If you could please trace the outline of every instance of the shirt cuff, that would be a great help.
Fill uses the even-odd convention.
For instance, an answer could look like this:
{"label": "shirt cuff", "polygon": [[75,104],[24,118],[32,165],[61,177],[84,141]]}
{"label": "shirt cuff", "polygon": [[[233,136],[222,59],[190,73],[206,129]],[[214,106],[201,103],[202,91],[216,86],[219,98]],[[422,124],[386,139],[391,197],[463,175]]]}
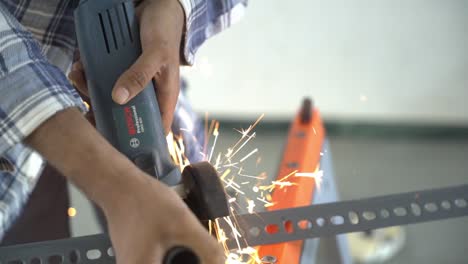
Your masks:
{"label": "shirt cuff", "polygon": [[203,43],[209,38],[229,27],[233,24],[240,20],[244,13],[248,2],[248,0],[179,0],[185,14],[185,28],[181,45],[181,58],[182,64],[193,65],[196,52]]}
{"label": "shirt cuff", "polygon": [[189,25],[191,24],[192,16],[192,11],[193,7],[192,7],[194,3],[190,0],[178,0],[183,9],[185,16],[185,22],[184,31],[182,36],[182,40],[180,53],[181,63],[185,65],[192,65],[193,63],[194,57],[191,53],[188,44],[187,46],[188,40],[188,33]]}

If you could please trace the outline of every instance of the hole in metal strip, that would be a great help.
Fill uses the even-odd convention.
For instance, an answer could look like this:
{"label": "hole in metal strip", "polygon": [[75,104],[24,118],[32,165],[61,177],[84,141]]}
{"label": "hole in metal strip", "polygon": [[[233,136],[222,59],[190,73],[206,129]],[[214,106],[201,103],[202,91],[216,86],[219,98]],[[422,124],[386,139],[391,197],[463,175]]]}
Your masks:
{"label": "hole in metal strip", "polygon": [[342,216],[338,215],[334,216],[330,218],[330,222],[334,225],[340,225],[344,224],[344,218]]}
{"label": "hole in metal strip", "polygon": [[376,218],[376,214],[372,211],[364,211],[362,214],[363,218],[366,220],[370,221],[375,219]]}
{"label": "hole in metal strip", "polygon": [[380,212],[380,216],[385,219],[386,217],[387,219],[390,215],[389,211],[385,209],[382,209]]}
{"label": "hole in metal strip", "polygon": [[407,215],[407,211],[406,208],[402,207],[397,207],[396,209],[395,207],[393,211],[396,216],[405,216]]}
{"label": "hole in metal strip", "polygon": [[298,221],[297,225],[298,227],[299,228],[303,230],[307,230],[312,228],[312,223],[308,220],[304,219],[306,220],[302,220]]}
{"label": "hole in metal strip", "polygon": [[467,201],[464,199],[459,198],[461,199],[456,199],[454,202],[455,206],[457,206],[459,208],[463,208],[467,207]]}
{"label": "hole in metal strip", "polygon": [[70,262],[74,264],[77,263],[79,263],[80,259],[80,255],[78,250],[74,250],[70,252],[69,257]]}
{"label": "hole in metal strip", "polygon": [[93,250],[88,250],[86,253],[86,257],[90,260],[96,260],[100,258],[102,254],[100,250],[96,249],[91,249]]}
{"label": "hole in metal strip", "polygon": [[269,235],[275,234],[279,232],[279,228],[278,225],[274,224],[270,224],[265,227],[265,229],[266,233],[271,234]]}
{"label": "hole in metal strip", "polygon": [[114,251],[112,247],[108,248],[107,252],[108,256],[113,257],[115,257]]}
{"label": "hole in metal strip", "polygon": [[438,209],[437,205],[434,203],[427,203],[424,205],[424,209],[428,212],[436,212]]}
{"label": "hole in metal strip", "polygon": [[319,227],[323,227],[326,223],[326,220],[325,219],[320,217],[321,218],[317,218],[316,221],[316,222]]}
{"label": "hole in metal strip", "polygon": [[286,220],[288,221],[284,221],[283,225],[286,232],[286,233],[290,234],[294,232],[294,229],[293,224],[291,220]]}
{"label": "hole in metal strip", "polygon": [[353,211],[350,211],[348,214],[349,221],[353,224],[358,224],[359,222],[359,217],[357,213]]}
{"label": "hole in metal strip", "polygon": [[412,203],[410,207],[411,207],[411,213],[412,211],[413,215],[418,216],[420,216],[422,212],[421,213],[421,209],[419,205],[415,203]]}
{"label": "hole in metal strip", "polygon": [[441,202],[441,208],[446,209],[444,210],[448,210],[451,209],[451,205],[449,201],[445,200]]}

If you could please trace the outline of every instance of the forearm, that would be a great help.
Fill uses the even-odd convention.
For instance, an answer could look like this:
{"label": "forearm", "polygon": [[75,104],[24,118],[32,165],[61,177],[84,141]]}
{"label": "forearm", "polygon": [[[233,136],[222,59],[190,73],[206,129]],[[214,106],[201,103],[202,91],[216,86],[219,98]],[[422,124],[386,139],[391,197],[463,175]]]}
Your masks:
{"label": "forearm", "polygon": [[121,192],[125,192],[125,188],[130,188],[132,183],[139,180],[135,178],[139,174],[131,173],[138,169],[127,159],[109,144],[82,115],[76,108],[70,108],[56,114],[49,119],[40,126],[26,139],[26,143],[36,150],[65,176],[75,184],[91,199],[101,206],[115,201],[117,196],[121,196]]}

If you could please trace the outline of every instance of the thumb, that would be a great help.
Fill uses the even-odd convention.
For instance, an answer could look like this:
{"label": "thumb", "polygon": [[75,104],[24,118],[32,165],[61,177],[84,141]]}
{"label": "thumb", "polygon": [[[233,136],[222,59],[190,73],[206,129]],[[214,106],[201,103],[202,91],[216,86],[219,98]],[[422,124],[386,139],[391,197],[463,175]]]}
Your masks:
{"label": "thumb", "polygon": [[142,91],[148,84],[156,74],[159,68],[160,68],[161,60],[155,56],[153,56],[143,53],[131,67],[127,71],[123,73],[117,81],[113,89],[112,93],[112,97],[115,102],[119,104],[124,104],[126,103]]}

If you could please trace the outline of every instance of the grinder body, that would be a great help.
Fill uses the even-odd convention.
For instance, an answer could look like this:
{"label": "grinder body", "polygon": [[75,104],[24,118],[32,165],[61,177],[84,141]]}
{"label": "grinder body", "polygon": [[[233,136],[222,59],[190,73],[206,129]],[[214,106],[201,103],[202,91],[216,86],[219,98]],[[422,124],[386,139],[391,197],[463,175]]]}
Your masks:
{"label": "grinder body", "polygon": [[114,103],[111,96],[113,87],[120,76],[135,62],[142,52],[138,25],[132,0],[83,0],[75,11],[75,17],[76,31],[82,62],[84,66],[89,91],[97,128],[104,137],[117,149],[125,155],[144,171],[170,186],[178,185],[181,180],[180,170],[173,164],[168,151],[166,138],[164,134],[159,106],[155,94],[156,83],[152,82],[138,95],[124,105]]}
{"label": "grinder body", "polygon": [[[183,177],[179,169],[172,161],[170,157],[164,132],[158,103],[155,94],[156,84],[152,82],[134,98],[124,105],[114,103],[111,96],[113,87],[118,79],[138,58],[142,54],[138,25],[132,0],[82,0],[75,10],[75,24],[78,43],[85,72],[97,129],[112,145],[131,160],[141,169],[169,186],[173,186],[175,190],[182,186],[182,195],[190,209],[201,219],[212,219],[229,215],[229,209],[225,192],[216,171],[209,163],[205,162],[190,165],[184,170]],[[188,248],[177,246],[168,251],[164,259],[163,264],[200,264],[199,258]]]}

